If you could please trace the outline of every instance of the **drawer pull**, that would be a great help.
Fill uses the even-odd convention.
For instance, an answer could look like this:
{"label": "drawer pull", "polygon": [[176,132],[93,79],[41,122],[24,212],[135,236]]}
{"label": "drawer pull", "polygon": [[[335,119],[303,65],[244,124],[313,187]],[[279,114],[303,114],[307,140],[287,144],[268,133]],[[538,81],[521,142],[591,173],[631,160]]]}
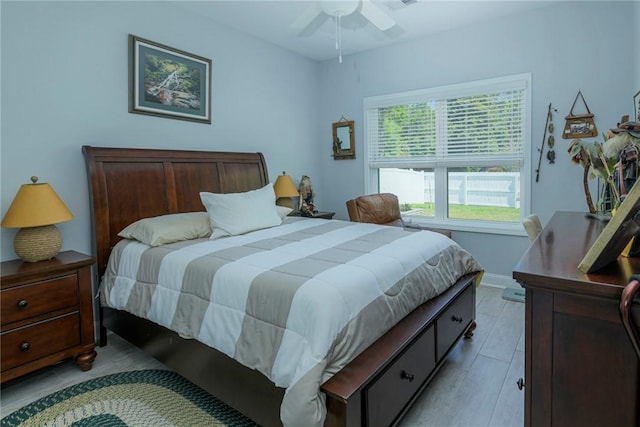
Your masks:
{"label": "drawer pull", "polygon": [[20,351],[25,352],[29,350],[31,346],[30,343],[26,342],[23,342],[20,346]]}
{"label": "drawer pull", "polygon": [[401,379],[406,380],[410,381],[411,383],[414,379],[414,375],[403,370],[402,372],[401,370]]}
{"label": "drawer pull", "polygon": [[25,309],[27,307],[28,303],[28,301],[26,300],[20,300],[17,304],[17,308],[20,309]]}
{"label": "drawer pull", "polygon": [[463,322],[463,318],[461,317],[460,317],[453,315],[451,318],[452,321],[456,322],[461,323]]}
{"label": "drawer pull", "polygon": [[524,388],[525,384],[523,379],[521,376],[516,383],[517,385],[519,390],[522,390]]}

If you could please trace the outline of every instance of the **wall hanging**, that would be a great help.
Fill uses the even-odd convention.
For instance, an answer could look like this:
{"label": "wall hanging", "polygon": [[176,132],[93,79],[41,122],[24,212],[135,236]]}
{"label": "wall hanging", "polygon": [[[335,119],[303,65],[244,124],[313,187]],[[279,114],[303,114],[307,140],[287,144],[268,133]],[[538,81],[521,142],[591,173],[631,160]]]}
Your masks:
{"label": "wall hanging", "polygon": [[[565,139],[569,139],[589,137],[594,137],[598,135],[594,120],[594,116],[591,112],[580,90],[579,90],[573,103],[569,113],[565,118],[566,122],[562,137]],[[575,115],[573,110],[579,97],[581,99],[586,109],[586,114]]]}
{"label": "wall hanging", "polygon": [[[555,163],[555,153],[554,149],[555,141],[553,134],[554,130],[554,125],[552,121],[553,117],[552,111],[558,112],[555,108],[552,108],[552,104],[549,103],[546,117],[546,121],[541,146],[538,150],[540,154],[538,162],[538,166],[536,170],[536,182],[538,182],[540,173],[541,162],[545,145],[545,141],[548,146],[547,156],[546,156],[550,164]],[[547,139],[547,133],[549,134]]]}
{"label": "wall hanging", "polygon": [[349,159],[355,159],[355,146],[354,125],[354,121],[350,121],[341,116],[340,119],[332,124],[333,137],[332,141],[333,153],[334,160]]}
{"label": "wall hanging", "polygon": [[129,112],[211,124],[211,60],[131,35],[129,35]]}

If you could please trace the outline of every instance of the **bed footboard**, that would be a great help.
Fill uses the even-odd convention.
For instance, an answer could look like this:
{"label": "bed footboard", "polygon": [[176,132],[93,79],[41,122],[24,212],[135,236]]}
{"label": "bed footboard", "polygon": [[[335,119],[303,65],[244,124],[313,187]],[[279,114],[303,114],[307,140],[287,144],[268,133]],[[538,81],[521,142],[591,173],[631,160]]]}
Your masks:
{"label": "bed footboard", "polygon": [[334,376],[320,387],[327,397],[328,412],[326,425],[331,427],[362,426],[388,426],[397,424],[436,373],[457,341],[464,335],[471,334],[475,326],[475,307],[476,293],[475,276],[468,276],[438,297],[420,306]]}

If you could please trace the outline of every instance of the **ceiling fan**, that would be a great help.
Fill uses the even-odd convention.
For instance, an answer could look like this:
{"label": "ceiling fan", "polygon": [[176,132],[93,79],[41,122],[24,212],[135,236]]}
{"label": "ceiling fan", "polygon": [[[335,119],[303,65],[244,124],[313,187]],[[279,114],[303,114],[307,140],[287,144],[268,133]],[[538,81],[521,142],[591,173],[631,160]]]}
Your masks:
{"label": "ceiling fan", "polygon": [[365,18],[381,31],[385,31],[391,28],[396,24],[393,18],[369,0],[315,0],[294,22],[291,27],[300,34],[312,32],[318,28],[318,24],[322,24],[329,17],[333,17],[336,25],[336,49],[340,51],[339,56],[339,61],[342,62],[341,47],[341,19],[346,16],[350,15],[357,11]]}

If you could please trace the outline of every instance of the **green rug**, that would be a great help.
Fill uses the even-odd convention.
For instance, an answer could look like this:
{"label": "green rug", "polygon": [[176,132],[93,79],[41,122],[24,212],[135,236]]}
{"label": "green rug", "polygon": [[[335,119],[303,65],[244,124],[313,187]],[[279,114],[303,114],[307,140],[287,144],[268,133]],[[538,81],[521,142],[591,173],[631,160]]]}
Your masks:
{"label": "green rug", "polygon": [[1,427],[18,426],[71,426],[75,427],[104,426],[114,427],[129,426],[226,426],[234,427],[258,426],[252,421],[176,373],[164,370],[140,370],[114,374],[87,381],[67,388],[40,399],[3,418],[0,422]]}

